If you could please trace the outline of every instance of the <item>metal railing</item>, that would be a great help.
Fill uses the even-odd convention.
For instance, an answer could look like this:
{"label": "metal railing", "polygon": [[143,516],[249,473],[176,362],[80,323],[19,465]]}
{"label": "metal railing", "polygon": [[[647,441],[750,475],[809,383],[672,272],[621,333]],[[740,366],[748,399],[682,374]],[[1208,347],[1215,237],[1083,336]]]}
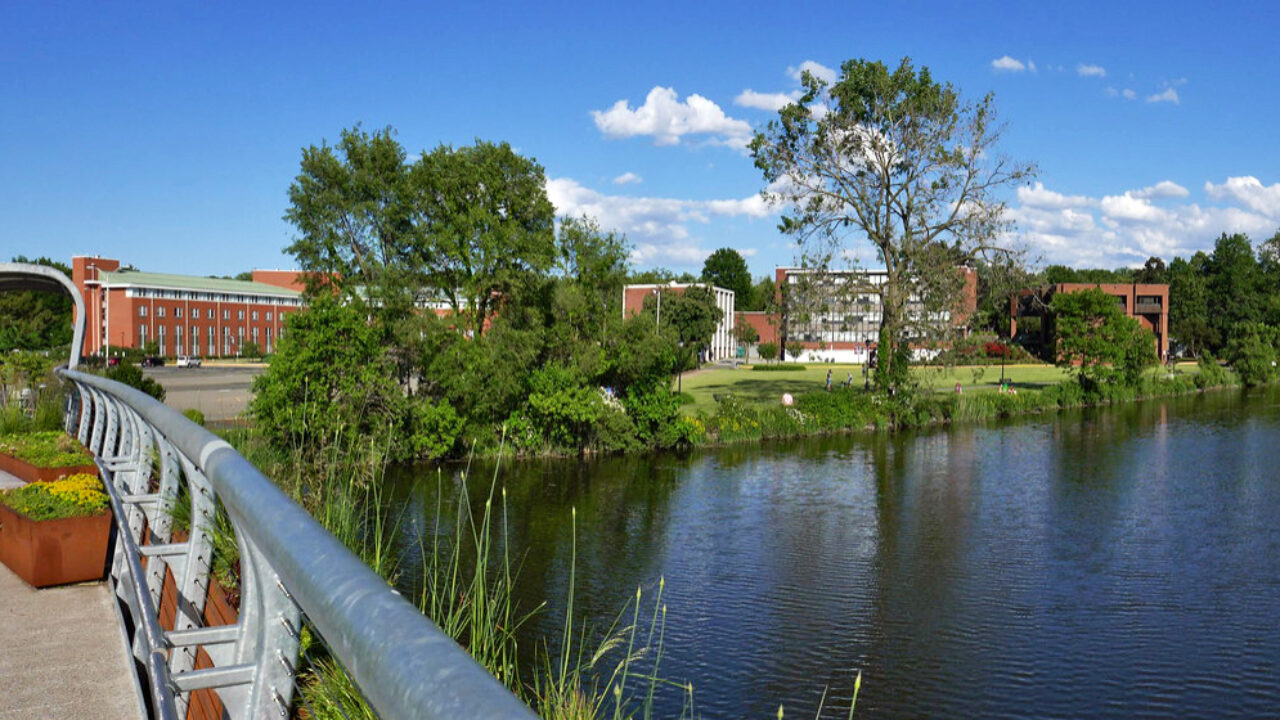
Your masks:
{"label": "metal railing", "polygon": [[[345,667],[371,707],[383,718],[532,718],[536,716],[468,654],[397,593],[227,443],[144,393],[98,376],[62,369],[57,374],[75,387],[68,400],[67,426],[95,456],[111,499],[118,534],[109,574],[126,641],[132,651],[140,697],[149,717],[185,718],[193,690],[214,688],[231,718],[288,717],[294,692],[303,614],[325,641],[334,657]],[[206,627],[203,619],[213,551],[210,525],[218,501],[234,527],[241,560],[239,620],[233,625]],[[157,612],[168,573],[177,594],[177,615],[170,629],[163,629]],[[173,508],[183,492],[190,498],[191,520],[187,540],[174,541]],[[199,649],[206,651],[213,667],[195,669]]]}

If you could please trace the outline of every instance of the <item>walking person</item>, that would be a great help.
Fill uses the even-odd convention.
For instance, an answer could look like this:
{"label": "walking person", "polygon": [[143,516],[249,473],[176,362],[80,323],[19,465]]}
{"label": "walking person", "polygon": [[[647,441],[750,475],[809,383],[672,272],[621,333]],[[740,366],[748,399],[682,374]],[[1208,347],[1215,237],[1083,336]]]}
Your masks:
{"label": "walking person", "polygon": [[829,369],[826,375],[825,388],[828,393],[831,389],[832,379],[832,371]]}

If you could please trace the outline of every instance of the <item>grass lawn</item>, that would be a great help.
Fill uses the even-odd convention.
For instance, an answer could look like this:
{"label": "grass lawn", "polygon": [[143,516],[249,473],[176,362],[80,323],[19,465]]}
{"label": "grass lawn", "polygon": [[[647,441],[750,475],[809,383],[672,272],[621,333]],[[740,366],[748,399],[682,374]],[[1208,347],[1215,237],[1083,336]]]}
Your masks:
{"label": "grass lawn", "polygon": [[[682,381],[683,391],[694,397],[695,403],[683,406],[684,413],[692,415],[701,410],[713,411],[715,406],[714,395],[733,394],[748,402],[777,402],[783,393],[797,394],[824,387],[827,371],[831,370],[833,387],[843,383],[852,372],[855,386],[863,386],[862,365],[834,364],[811,364],[800,370],[777,372],[755,372],[748,367],[707,369],[684,377]],[[960,382],[965,392],[994,392],[998,387],[1001,375],[1001,366],[919,367],[914,370],[922,385],[941,391],[953,391],[956,383]],[[1007,365],[1004,370],[1005,377],[1014,387],[1039,389],[1059,382],[1070,377],[1065,370],[1046,364]],[[1196,373],[1196,363],[1183,363],[1178,366],[1178,372]],[[1150,372],[1165,372],[1158,367]]]}

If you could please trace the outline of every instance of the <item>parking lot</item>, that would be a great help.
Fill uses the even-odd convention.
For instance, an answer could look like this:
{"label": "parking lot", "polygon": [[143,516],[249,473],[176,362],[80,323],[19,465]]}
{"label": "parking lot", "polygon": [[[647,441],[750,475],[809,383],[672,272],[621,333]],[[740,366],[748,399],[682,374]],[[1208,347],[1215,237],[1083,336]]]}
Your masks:
{"label": "parking lot", "polygon": [[244,412],[251,397],[250,386],[254,377],[264,372],[267,366],[263,364],[207,364],[198,368],[179,368],[171,364],[161,367],[144,369],[144,374],[158,381],[166,390],[166,404],[181,411],[191,408],[199,409],[209,423],[224,423],[233,420]]}

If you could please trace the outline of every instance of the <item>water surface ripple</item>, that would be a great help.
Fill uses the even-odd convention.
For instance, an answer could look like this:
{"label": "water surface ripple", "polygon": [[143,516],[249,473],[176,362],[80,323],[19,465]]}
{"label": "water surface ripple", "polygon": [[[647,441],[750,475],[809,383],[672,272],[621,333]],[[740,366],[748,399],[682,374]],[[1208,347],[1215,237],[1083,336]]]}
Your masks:
{"label": "water surface ripple", "polygon": [[[696,709],[705,718],[768,718],[785,704],[787,718],[812,718],[824,686],[837,707],[846,706],[856,668],[865,673],[859,718],[1280,718],[1280,395],[1271,390],[1245,397],[1232,393],[892,436],[847,436],[671,457],[515,464],[499,471],[508,492],[510,537],[523,561],[518,590],[526,605],[548,598],[549,609],[524,628],[526,649],[538,634],[558,636],[573,547],[571,508],[577,507],[577,603],[598,627],[606,627],[639,586],[650,596],[664,576],[667,612],[663,676],[694,683]],[[678,715],[683,699],[672,693],[660,704],[661,717]],[[433,480],[415,484],[413,492],[434,492]],[[481,469],[471,479],[480,488],[488,471]]]}

